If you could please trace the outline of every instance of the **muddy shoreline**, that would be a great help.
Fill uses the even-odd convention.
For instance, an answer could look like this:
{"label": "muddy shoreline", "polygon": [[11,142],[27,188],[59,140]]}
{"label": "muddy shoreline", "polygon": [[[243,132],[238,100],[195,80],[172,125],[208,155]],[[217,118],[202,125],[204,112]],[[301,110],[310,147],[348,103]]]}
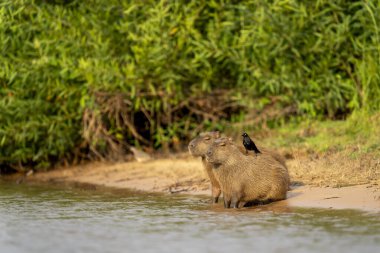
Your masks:
{"label": "muddy shoreline", "polygon": [[[180,194],[201,195],[210,196],[210,186],[205,172],[202,167],[200,160],[190,157],[183,158],[169,158],[157,159],[145,162],[102,163],[98,162],[84,165],[69,167],[65,167],[46,172],[35,173],[27,177],[23,178],[19,175],[14,175],[7,179],[15,181],[19,180],[33,183],[66,184],[89,189],[93,188],[144,191],[171,194]],[[372,212],[380,212],[380,190],[377,183],[371,184],[371,183],[342,187],[335,187],[317,186],[309,184],[304,184],[295,178],[292,178],[293,184],[290,191],[288,192],[286,200],[269,204],[274,207],[309,207],[339,209],[355,209]],[[292,166],[290,163],[289,170],[292,176]]]}

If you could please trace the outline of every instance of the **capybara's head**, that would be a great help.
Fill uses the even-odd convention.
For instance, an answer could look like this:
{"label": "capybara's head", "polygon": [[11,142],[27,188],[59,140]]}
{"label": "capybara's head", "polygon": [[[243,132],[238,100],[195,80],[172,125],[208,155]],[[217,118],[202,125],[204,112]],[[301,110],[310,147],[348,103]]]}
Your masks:
{"label": "capybara's head", "polygon": [[209,147],[216,139],[220,138],[220,132],[218,131],[214,131],[212,132],[206,132],[202,133],[197,137],[190,142],[188,146],[190,154],[194,156],[205,156],[207,151]]}
{"label": "capybara's head", "polygon": [[223,138],[216,139],[210,146],[207,151],[206,154],[206,160],[211,163],[220,164],[224,163],[230,156],[231,152],[235,152],[232,150],[237,150],[235,151],[240,152],[237,148],[232,139],[232,138],[223,137]]}

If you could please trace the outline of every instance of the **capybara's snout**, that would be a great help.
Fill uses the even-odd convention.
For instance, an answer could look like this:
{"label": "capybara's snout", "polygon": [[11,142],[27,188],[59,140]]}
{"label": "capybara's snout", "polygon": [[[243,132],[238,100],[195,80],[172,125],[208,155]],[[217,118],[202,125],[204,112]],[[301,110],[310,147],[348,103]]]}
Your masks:
{"label": "capybara's snout", "polygon": [[194,141],[192,141],[188,144],[188,148],[191,153],[194,149],[195,147],[195,145]]}
{"label": "capybara's snout", "polygon": [[190,153],[190,154],[194,155],[196,146],[196,144],[194,140],[192,141],[188,144],[188,149]]}

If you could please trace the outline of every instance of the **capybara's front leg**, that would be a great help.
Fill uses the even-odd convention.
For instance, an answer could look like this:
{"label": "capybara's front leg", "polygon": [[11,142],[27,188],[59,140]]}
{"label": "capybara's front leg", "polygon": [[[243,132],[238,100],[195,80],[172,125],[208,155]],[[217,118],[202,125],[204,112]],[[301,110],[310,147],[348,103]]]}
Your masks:
{"label": "capybara's front leg", "polygon": [[212,191],[213,203],[218,203],[219,198],[221,194],[221,190],[219,186],[213,185],[212,186]]}
{"label": "capybara's front leg", "polygon": [[236,196],[233,196],[232,199],[232,204],[233,208],[239,208],[241,207],[240,202],[241,204],[240,199],[240,198]]}
{"label": "capybara's front leg", "polygon": [[224,203],[224,207],[226,208],[230,208],[231,206],[231,200],[226,200],[225,198]]}
{"label": "capybara's front leg", "polygon": [[223,194],[224,202],[224,207],[226,208],[230,208],[231,206],[231,196],[230,196]]}

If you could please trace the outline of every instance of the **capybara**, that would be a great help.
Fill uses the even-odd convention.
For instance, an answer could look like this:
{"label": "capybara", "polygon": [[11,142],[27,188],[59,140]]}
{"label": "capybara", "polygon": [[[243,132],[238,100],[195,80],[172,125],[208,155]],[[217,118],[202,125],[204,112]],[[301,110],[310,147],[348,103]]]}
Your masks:
{"label": "capybara", "polygon": [[[220,185],[218,181],[215,177],[212,167],[206,160],[206,153],[210,145],[217,139],[221,137],[220,131],[213,131],[211,132],[206,132],[200,133],[200,135],[192,140],[188,145],[189,151],[192,156],[199,157],[199,155],[202,159],[202,163],[210,179],[212,195],[213,199],[213,203],[217,203],[219,198],[221,194],[221,190]],[[240,147],[239,148],[242,153],[245,153],[244,148]],[[249,155],[256,155],[253,153],[249,153]]]}
{"label": "capybara", "polygon": [[[210,145],[217,139],[221,137],[220,131],[213,131],[209,132],[200,133],[200,135],[192,140],[188,145],[189,151],[192,156],[199,157],[199,155],[202,159],[202,163],[210,179],[212,195],[213,199],[213,203],[217,203],[220,195],[221,195],[221,190],[220,185],[218,181],[215,177],[212,167],[206,160],[206,153]],[[268,154],[272,156],[286,167],[285,160],[282,156],[277,153],[262,147],[259,147],[263,154]],[[238,147],[242,154],[246,154],[245,152],[245,148],[241,146]],[[257,155],[253,152],[249,152],[248,155],[253,156]]]}
{"label": "capybara", "polygon": [[208,163],[205,158],[206,158],[206,153],[209,147],[214,141],[215,140],[220,137],[220,133],[219,131],[216,131],[212,132],[206,132],[202,133],[197,137],[190,142],[188,146],[190,154],[193,156],[198,157],[200,156],[202,159],[202,163],[210,179],[211,185],[212,195],[213,199],[213,203],[217,203],[220,195],[221,193],[221,189],[219,183],[215,177],[214,173],[213,172],[211,164]]}
{"label": "capybara", "polygon": [[249,155],[244,155],[236,144],[230,138],[219,138],[212,143],[206,153],[206,161],[212,164],[212,169],[216,179],[220,184],[224,198],[224,207],[229,208],[232,206],[236,208],[242,207],[249,202],[260,201],[265,202],[285,199],[289,183],[289,177],[287,169],[278,161],[268,154],[260,153],[253,156]]}

